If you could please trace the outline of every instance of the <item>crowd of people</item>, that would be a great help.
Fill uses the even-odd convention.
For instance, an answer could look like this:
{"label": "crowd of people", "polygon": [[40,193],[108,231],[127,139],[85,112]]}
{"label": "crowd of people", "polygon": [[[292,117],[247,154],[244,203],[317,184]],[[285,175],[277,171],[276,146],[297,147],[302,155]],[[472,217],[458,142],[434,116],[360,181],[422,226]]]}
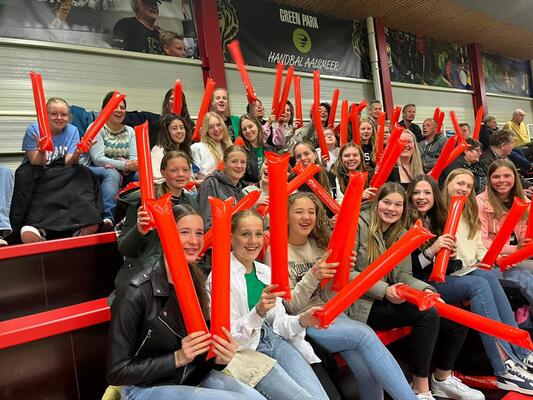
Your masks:
{"label": "crowd of people", "polygon": [[[299,124],[290,100],[281,115],[268,114],[260,100],[250,103],[242,116],[231,115],[227,90],[219,88],[214,91],[210,111],[202,118],[199,142],[191,140],[195,123],[190,117],[183,94],[181,115],[173,114],[174,90],[165,93],[161,114],[128,111],[122,100],[93,141],[89,152],[83,154],[77,145],[98,114],[54,96],[47,104],[54,151],[41,151],[38,123],[28,126],[21,146],[26,155],[13,177],[9,170],[0,168],[0,243],[31,243],[116,229],[119,249],[125,260],[114,282],[117,290],[113,293],[107,373],[109,384],[118,386],[126,399],[179,399],[193,392],[197,399],[329,399],[340,398],[322,363],[332,353],[341,353],[366,400],[382,399],[385,391],[395,399],[485,399],[481,392],[465,385],[452,373],[469,329],[439,316],[434,307],[424,311],[405,301],[396,290],[401,284],[440,295],[443,302],[457,305],[467,301],[473,313],[516,327],[517,319],[500,281],[511,281],[526,300],[519,323],[530,324],[528,311],[533,299],[533,262],[527,259],[503,273],[495,266],[480,263],[517,198],[529,202],[532,153],[522,110],[515,110],[502,130],[493,116],[486,116],[477,142],[467,124],[461,124],[461,133],[469,146],[443,173],[438,181],[427,174],[435,164],[448,138],[433,118],[425,118],[421,127],[415,123],[416,105],[403,106],[401,139],[405,145],[385,185],[378,188],[368,186],[378,160],[375,153],[380,101],[371,101],[366,118],[359,118],[360,145],[351,140],[339,147],[339,129],[326,126],[331,108],[327,102],[318,106],[329,155],[319,151],[314,123]],[[353,172],[368,172],[351,267],[352,280],[396,242],[418,218],[436,236],[412,253],[327,327],[321,329],[314,313],[335,295],[329,286],[321,287],[320,281],[333,277],[337,263],[328,263],[328,242],[338,217],[304,184],[288,198],[288,260],[291,300],[284,300],[285,293],[270,283],[270,252],[263,253],[269,222],[256,208],[269,203],[269,170],[264,153],[291,153],[291,165],[319,165],[315,179],[340,205]],[[200,256],[206,231],[212,225],[209,197],[239,200],[252,191],[261,192],[255,207],[233,215],[231,229],[231,330],[221,337],[204,332],[187,333],[158,233],[147,210],[142,207],[139,187],[127,185],[140,179],[133,125],[149,122],[152,166],[156,198],[170,192],[177,228],[204,316],[209,320],[209,302],[212,280],[210,251]],[[533,356],[529,350],[482,333],[480,337],[500,388],[533,395]],[[412,378],[409,384],[394,357],[373,332],[411,325],[409,363]],[[452,196],[466,195],[467,199],[456,235],[443,233]],[[501,253],[511,254],[528,243],[526,211]],[[439,250],[448,249],[452,254],[443,284],[428,280]],[[384,137],[386,146],[392,128],[386,123]],[[211,348],[216,355],[207,362],[204,354]],[[111,92],[103,100],[102,109],[111,100]],[[297,175],[288,169],[289,182]]]}

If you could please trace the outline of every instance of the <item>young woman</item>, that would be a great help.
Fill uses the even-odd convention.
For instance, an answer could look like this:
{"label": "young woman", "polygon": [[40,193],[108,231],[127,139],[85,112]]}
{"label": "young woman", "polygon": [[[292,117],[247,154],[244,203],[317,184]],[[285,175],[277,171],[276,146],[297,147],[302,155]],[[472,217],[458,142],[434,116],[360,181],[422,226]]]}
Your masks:
{"label": "young woman", "polygon": [[245,175],[247,162],[247,154],[245,150],[239,146],[232,145],[224,151],[223,162],[224,160],[224,169],[221,171],[216,171],[206,179],[200,186],[198,190],[198,202],[206,224],[206,229],[211,228],[211,208],[208,199],[211,196],[224,200],[233,196],[236,202],[245,196],[242,191],[242,186],[240,182]]}
{"label": "young woman", "polygon": [[244,148],[248,156],[246,172],[243,178],[243,182],[248,185],[255,184],[259,182],[259,171],[265,160],[265,151],[269,151],[268,147],[264,145],[263,134],[263,130],[258,120],[250,114],[246,114],[241,116],[239,124],[240,130],[240,136],[242,137],[244,144]]}
{"label": "young woman", "polygon": [[[301,163],[304,168],[305,168],[312,164],[316,164],[322,167],[320,172],[317,173],[314,177],[320,184],[326,190],[331,193],[330,180],[330,173],[324,168],[316,150],[312,143],[304,140],[296,144],[294,148],[294,155],[295,161]],[[307,191],[311,190],[305,185],[300,186],[300,190]],[[289,180],[293,179],[295,175],[291,174]]]}
{"label": "young woman", "polygon": [[424,173],[421,159],[415,136],[411,131],[404,129],[399,139],[406,141],[406,144],[399,158],[397,163],[391,172],[391,173],[387,181],[399,183],[405,190],[413,178],[414,177]]}
{"label": "young woman", "polygon": [[[444,204],[444,209],[448,209],[452,195],[463,195],[468,196],[468,200],[464,207],[455,238],[457,257],[465,267],[477,266],[490,267],[480,263],[487,251],[482,241],[480,227],[478,208],[473,190],[474,184],[474,175],[466,169],[458,169],[451,172],[444,183],[442,196]],[[453,280],[447,286],[439,288],[444,299],[451,303],[455,303],[470,297],[472,311],[479,314],[504,323],[516,327],[514,316],[507,298],[497,278],[493,273],[475,267],[469,274],[461,277],[456,286],[452,286]],[[510,343],[481,334],[481,338],[497,379],[497,386],[501,388],[527,394],[533,394],[533,375],[526,370],[533,367],[533,357],[531,352]],[[450,292],[444,292],[444,288],[451,288]]]}
{"label": "young woman", "polygon": [[374,125],[371,120],[365,119],[360,120],[360,127],[361,147],[363,151],[365,161],[367,165],[373,168],[375,165],[375,155],[373,150],[376,144],[376,133]]}
{"label": "young woman", "polygon": [[331,171],[331,168],[337,159],[339,155],[340,150],[337,144],[337,138],[332,128],[327,128],[323,130],[326,142],[328,149],[329,156],[329,160],[326,162],[323,156],[322,156],[320,148],[316,148],[316,151],[319,158],[326,167],[326,171]]}
{"label": "young woman", "polygon": [[203,120],[201,130],[201,142],[195,143],[191,145],[191,152],[194,163],[198,166],[199,170],[197,177],[200,181],[204,179],[216,170],[219,163],[223,158],[224,151],[232,144],[228,131],[223,119],[216,112],[207,112]]}
{"label": "young woman", "polygon": [[[229,340],[200,330],[187,335],[182,314],[165,258],[161,257],[156,263],[147,266],[150,270],[136,276],[129,284],[118,290],[113,304],[108,351],[107,378],[111,385],[122,385],[122,398],[134,400],[153,399],[181,399],[185,398],[206,399],[264,399],[261,395],[251,388],[216,370],[216,365],[227,365],[232,361],[238,345],[228,330],[222,330]],[[192,207],[178,206],[175,210],[176,224],[198,297],[205,317],[209,317],[208,300],[201,272],[194,264],[203,244],[203,219]],[[206,361],[205,354],[211,346],[216,356],[214,361]]]}
{"label": "young woman", "polygon": [[479,194],[485,190],[487,183],[487,179],[486,170],[480,165],[481,144],[471,138],[467,138],[466,141],[469,146],[466,150],[449,165],[442,173],[439,179],[439,184],[442,184],[450,172],[458,168],[463,168],[472,172],[474,176],[474,189],[476,194]]}
{"label": "young woman", "polygon": [[[119,288],[129,282],[141,269],[145,265],[154,263],[161,255],[161,247],[157,231],[151,229],[149,213],[141,205],[140,189],[122,194],[119,198],[119,210],[125,209],[125,220],[117,240],[119,252],[125,257],[125,261],[115,280],[115,287]],[[189,205],[198,211],[199,207],[194,197],[184,191],[185,187],[191,179],[191,173],[190,166],[191,160],[185,152],[168,151],[164,156],[160,168],[160,172],[165,181],[155,186],[156,197],[160,197],[167,193],[172,193],[171,202],[175,205],[184,204]]]}
{"label": "young woman", "polygon": [[216,88],[213,93],[211,104],[211,110],[220,116],[226,127],[230,140],[233,141],[236,139],[239,130],[238,125],[239,120],[237,116],[230,115],[229,101],[228,94],[227,90],[223,88]]}
{"label": "young woman", "polygon": [[[365,162],[363,153],[360,146],[352,142],[348,142],[340,148],[339,156],[331,170],[332,175],[334,178],[334,185],[331,181],[331,186],[335,188],[336,199],[338,203],[342,203],[343,197],[349,182],[349,174],[356,172],[369,172],[367,183],[369,182],[372,174],[372,169],[367,167]],[[363,201],[369,200],[375,196],[377,188],[367,188],[363,191]]]}
{"label": "young woman", "polygon": [[[287,315],[281,299],[284,293],[276,290],[276,285],[270,285],[271,280],[269,267],[256,261],[263,244],[264,223],[262,217],[254,210],[246,210],[236,214],[232,219],[231,294],[230,306],[231,312],[231,330],[239,345],[239,350],[247,349],[257,351],[275,359],[277,363],[273,368],[255,387],[259,392],[272,399],[324,399],[328,398],[309,363],[321,362],[305,339],[306,327],[315,325],[319,322],[312,315],[318,308],[312,308],[296,317]],[[208,291],[211,289],[211,275],[207,282]]]}
{"label": "young woman", "polygon": [[[323,291],[320,287],[322,279],[333,277],[337,264],[327,264],[326,260],[329,254],[326,250],[329,238],[329,230],[324,209],[317,197],[310,193],[301,192],[289,196],[288,238],[289,274],[292,301],[284,303],[290,314],[298,314],[323,305],[326,299],[336,295],[327,288]],[[396,399],[415,399],[414,393],[406,381],[401,370],[392,356],[370,328],[364,324],[350,319],[342,313],[327,329],[308,328],[307,333],[312,339],[329,352],[340,352],[348,364],[360,386],[360,394],[364,393],[364,399],[383,399],[383,388]]]}
{"label": "young woman", "polygon": [[[296,124],[291,125],[293,128],[291,136],[285,136],[285,145],[281,151],[282,153],[288,151],[292,153],[294,148],[299,142],[304,141],[310,142],[314,149],[318,144],[316,137],[316,130],[313,122],[312,121],[312,114],[310,114],[311,121],[302,127],[296,126]],[[331,107],[328,103],[320,103],[319,108],[320,117],[321,121],[323,127],[326,127]],[[294,115],[294,112],[291,113]]]}
{"label": "young woman", "polygon": [[[486,190],[476,197],[479,213],[481,237],[484,245],[489,248],[507,216],[515,196],[527,202],[516,168],[513,163],[505,159],[493,161],[488,171],[488,184]],[[497,267],[491,270],[497,277],[516,282],[522,294],[528,301],[531,307],[533,303],[533,261],[528,259],[519,263],[512,268],[507,270],[503,273]],[[517,251],[522,246],[532,241],[526,238],[528,212],[524,214],[515,227],[509,240],[504,246],[501,255],[508,255]]]}
{"label": "young woman", "polygon": [[192,158],[191,154],[192,132],[188,127],[186,120],[182,117],[172,113],[162,116],[160,123],[161,124],[157,145],[153,147],[151,152],[153,176],[155,182],[159,183],[164,180],[160,172],[160,166],[164,155],[170,151],[182,151],[188,154]]}

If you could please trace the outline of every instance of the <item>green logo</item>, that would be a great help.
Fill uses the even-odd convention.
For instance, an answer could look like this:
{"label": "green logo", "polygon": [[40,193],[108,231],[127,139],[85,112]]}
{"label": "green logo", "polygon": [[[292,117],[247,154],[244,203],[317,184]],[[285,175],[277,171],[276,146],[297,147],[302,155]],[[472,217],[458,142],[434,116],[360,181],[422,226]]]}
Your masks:
{"label": "green logo", "polygon": [[312,44],[311,39],[309,35],[304,29],[298,28],[294,30],[293,35],[293,42],[295,46],[300,52],[305,53],[309,52],[311,49]]}

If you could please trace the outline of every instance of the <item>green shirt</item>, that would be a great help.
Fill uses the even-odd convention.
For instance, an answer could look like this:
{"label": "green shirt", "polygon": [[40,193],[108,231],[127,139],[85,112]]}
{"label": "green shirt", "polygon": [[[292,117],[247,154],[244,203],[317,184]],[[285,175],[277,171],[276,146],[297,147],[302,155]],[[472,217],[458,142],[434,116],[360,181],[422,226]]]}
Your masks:
{"label": "green shirt", "polygon": [[247,293],[249,310],[252,310],[254,306],[258,303],[261,297],[262,292],[266,285],[259,280],[256,273],[255,265],[250,273],[245,273],[245,276],[247,288]]}
{"label": "green shirt", "polygon": [[260,148],[253,148],[253,149],[256,154],[256,155],[258,162],[258,168],[260,169],[265,160],[264,149],[263,147],[258,147]]}

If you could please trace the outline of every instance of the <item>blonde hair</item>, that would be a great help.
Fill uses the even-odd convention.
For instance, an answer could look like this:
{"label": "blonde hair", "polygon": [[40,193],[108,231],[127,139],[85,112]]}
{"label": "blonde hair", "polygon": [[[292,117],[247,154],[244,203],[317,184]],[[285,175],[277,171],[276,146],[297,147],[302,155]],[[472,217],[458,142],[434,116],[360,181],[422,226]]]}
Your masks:
{"label": "blonde hair", "polygon": [[[413,152],[409,161],[409,171],[411,179],[419,175],[424,174],[424,171],[419,148],[418,149],[417,141],[415,136],[410,130],[404,129],[402,134],[407,133],[412,137],[413,143]],[[400,157],[397,162],[398,167],[402,167]]]}
{"label": "blonde hair", "polygon": [[[513,172],[515,182],[509,194],[509,198],[514,201],[514,198],[517,197],[523,200],[526,200],[522,185],[516,169],[513,163],[506,159],[497,159],[489,167],[487,174],[489,181],[487,187],[487,191],[489,202],[493,208],[495,218],[500,218],[509,212],[509,208],[504,203],[496,194],[490,182],[490,176],[499,168],[507,168]],[[528,212],[523,213],[521,219],[523,220],[528,218]]]}
{"label": "blonde hair", "polygon": [[[468,239],[473,239],[480,228],[478,208],[474,187],[472,188],[462,213],[462,217],[465,221],[469,229]],[[458,175],[467,175],[471,177],[473,182],[476,180],[472,172],[463,168],[457,168],[450,173],[444,181],[442,193],[442,198],[445,209],[449,209],[451,201],[451,196],[448,190],[448,186]]]}
{"label": "blonde hair", "polygon": [[[201,128],[201,142],[206,144],[210,153],[215,160],[217,164],[223,159],[223,154],[226,149],[233,144],[229,135],[227,127],[224,121],[220,115],[214,112],[208,112],[204,117]],[[211,138],[208,133],[209,125],[209,120],[213,118],[217,119],[221,125],[223,132],[223,137],[221,143],[222,149],[219,149],[214,139]]]}

